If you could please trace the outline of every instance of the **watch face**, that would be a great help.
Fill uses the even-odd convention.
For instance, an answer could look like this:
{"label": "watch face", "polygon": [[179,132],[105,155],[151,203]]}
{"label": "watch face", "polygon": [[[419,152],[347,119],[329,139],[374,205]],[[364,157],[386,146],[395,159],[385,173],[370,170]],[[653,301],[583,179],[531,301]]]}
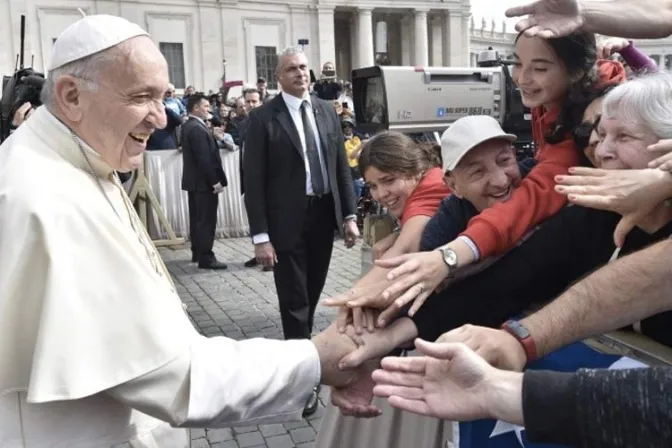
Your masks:
{"label": "watch face", "polygon": [[457,264],[457,256],[455,252],[451,249],[445,249],[443,252],[444,259],[446,263],[450,266],[456,266]]}
{"label": "watch face", "polygon": [[506,323],[507,327],[516,334],[519,339],[524,339],[530,336],[528,330],[518,322],[516,321],[510,321]]}

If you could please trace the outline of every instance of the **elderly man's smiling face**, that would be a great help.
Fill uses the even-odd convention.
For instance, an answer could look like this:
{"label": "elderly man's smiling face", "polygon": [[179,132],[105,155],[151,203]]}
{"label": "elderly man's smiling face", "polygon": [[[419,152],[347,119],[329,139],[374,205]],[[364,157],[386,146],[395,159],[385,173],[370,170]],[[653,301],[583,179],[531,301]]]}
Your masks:
{"label": "elderly man's smiling face", "polygon": [[139,165],[148,139],[154,129],[166,127],[166,116],[162,100],[169,83],[167,65],[163,56],[150,38],[143,36],[134,38],[109,51],[116,51],[116,57],[99,71],[97,92],[84,89],[79,90],[82,113],[78,123],[77,133],[100,154],[104,161],[116,170],[127,171]]}

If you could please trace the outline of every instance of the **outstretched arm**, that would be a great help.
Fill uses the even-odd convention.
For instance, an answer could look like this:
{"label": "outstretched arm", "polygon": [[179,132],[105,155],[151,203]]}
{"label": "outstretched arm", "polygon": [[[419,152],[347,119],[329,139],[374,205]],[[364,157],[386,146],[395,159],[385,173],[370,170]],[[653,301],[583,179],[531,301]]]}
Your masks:
{"label": "outstretched arm", "polygon": [[659,243],[609,264],[576,284],[555,300],[539,311],[522,320],[536,342],[538,355],[542,356],[571,343],[590,336],[614,330],[655,314],[672,309],[672,276],[669,269],[672,264],[672,240],[667,240]]}

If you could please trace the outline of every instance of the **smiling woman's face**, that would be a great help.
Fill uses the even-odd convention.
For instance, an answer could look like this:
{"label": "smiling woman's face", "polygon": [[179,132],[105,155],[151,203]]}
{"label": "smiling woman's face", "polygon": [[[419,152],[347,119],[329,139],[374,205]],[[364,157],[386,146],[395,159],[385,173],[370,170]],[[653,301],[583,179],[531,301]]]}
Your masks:
{"label": "smiling woman's face", "polygon": [[551,46],[543,38],[521,36],[516,43],[514,58],[514,66],[512,72],[512,78],[520,90],[523,104],[529,108],[544,106],[548,107],[560,103],[567,92],[570,82],[568,73],[563,62],[559,59]]}
{"label": "smiling woman's face", "polygon": [[387,208],[390,213],[397,218],[401,218],[408,200],[418,183],[418,179],[400,174],[396,173],[389,173],[378,170],[376,167],[369,166],[364,173],[364,177],[374,200]]}

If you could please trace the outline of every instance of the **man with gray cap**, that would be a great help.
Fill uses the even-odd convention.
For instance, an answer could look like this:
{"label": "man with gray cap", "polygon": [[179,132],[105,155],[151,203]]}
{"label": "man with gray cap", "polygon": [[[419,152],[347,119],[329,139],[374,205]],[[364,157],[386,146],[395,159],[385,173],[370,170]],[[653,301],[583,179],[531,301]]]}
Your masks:
{"label": "man with gray cap", "polygon": [[120,17],[100,15],[83,18],[66,29],[56,41],[42,95],[43,104],[0,148],[0,360],[0,447],[61,446],[71,448],[108,447],[112,446],[182,448],[190,444],[188,432],[178,427],[237,426],[298,419],[317,383],[344,386],[358,379],[359,372],[338,372],[335,361],[355,347],[350,339],[330,330],[310,340],[276,341],[257,339],[238,342],[222,337],[207,338],[198,334],[188,319],[169,274],[113,171],[130,171],[141,159],[151,132],[166,125],[163,96],[168,84],[167,62],[144,30]]}

